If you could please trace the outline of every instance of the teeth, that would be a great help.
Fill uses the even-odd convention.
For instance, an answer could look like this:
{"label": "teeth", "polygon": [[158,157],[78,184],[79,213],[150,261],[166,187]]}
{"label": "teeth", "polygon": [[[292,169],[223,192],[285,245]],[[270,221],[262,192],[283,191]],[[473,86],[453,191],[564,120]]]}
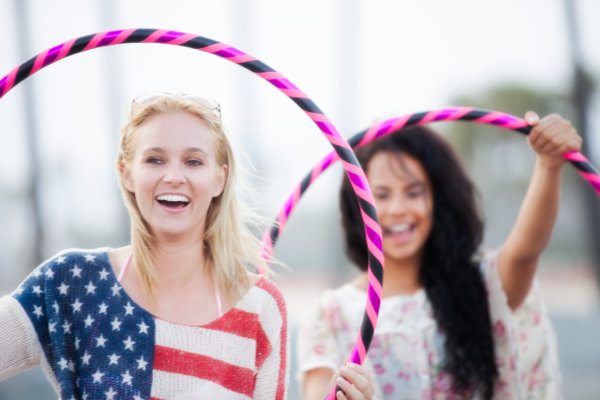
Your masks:
{"label": "teeth", "polygon": [[405,231],[409,229],[410,229],[410,224],[402,224],[398,225],[395,225],[390,227],[389,230],[393,233],[397,233]]}
{"label": "teeth", "polygon": [[159,195],[157,198],[158,201],[175,202],[180,202],[189,203],[190,200],[186,197],[182,195],[167,194],[165,195]]}

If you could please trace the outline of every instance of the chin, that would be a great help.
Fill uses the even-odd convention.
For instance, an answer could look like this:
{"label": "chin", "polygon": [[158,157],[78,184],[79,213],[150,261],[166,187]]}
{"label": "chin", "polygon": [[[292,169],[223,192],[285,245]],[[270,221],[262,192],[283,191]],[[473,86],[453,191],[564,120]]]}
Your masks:
{"label": "chin", "polygon": [[167,228],[160,228],[154,229],[155,234],[159,237],[171,239],[175,239],[191,235],[191,231],[192,230],[188,229],[169,227]]}
{"label": "chin", "polygon": [[416,258],[420,256],[420,252],[415,250],[409,249],[404,249],[400,250],[395,250],[384,252],[385,257],[398,262],[406,262],[415,260]]}

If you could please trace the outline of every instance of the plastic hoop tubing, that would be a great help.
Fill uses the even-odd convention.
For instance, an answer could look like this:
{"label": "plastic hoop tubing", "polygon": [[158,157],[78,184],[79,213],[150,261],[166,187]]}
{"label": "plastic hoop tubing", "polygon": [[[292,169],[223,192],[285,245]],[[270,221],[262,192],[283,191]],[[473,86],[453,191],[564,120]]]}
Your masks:
{"label": "plastic hoop tubing", "polygon": [[[376,123],[366,130],[355,135],[348,140],[353,149],[359,148],[375,139],[386,135],[406,127],[426,124],[431,122],[460,120],[476,123],[495,125],[501,128],[513,130],[526,135],[531,131],[531,127],[523,119],[501,112],[465,107],[452,107],[441,109],[414,113]],[[338,160],[336,154],[332,152],[322,159],[301,181],[294,189],[282,207],[277,217],[277,222],[263,234],[263,248],[265,252],[265,257],[270,257],[273,251],[273,247],[293,210],[308,187],[329,167]],[[600,196],[600,175],[598,171],[587,159],[584,155],[578,152],[572,152],[562,154],[592,186]],[[326,399],[335,399],[335,391],[331,390]]]}
{"label": "plastic hoop tubing", "polygon": [[[513,130],[525,135],[529,134],[531,128],[525,120],[502,112],[466,107],[452,107],[409,114],[373,124],[370,128],[355,135],[348,140],[353,149],[359,148],[377,138],[391,133],[405,127],[420,125],[432,122],[461,120],[475,123],[495,125],[501,128]],[[263,240],[263,245],[268,257],[272,254],[273,248],[291,213],[298,203],[300,198],[312,183],[328,168],[337,161],[337,157],[334,153],[330,153],[319,162],[302,180],[294,189],[277,216],[277,223],[264,233]],[[578,152],[570,152],[563,155],[577,170],[581,176],[589,182],[600,196],[600,174],[584,155]]]}
{"label": "plastic hoop tubing", "polygon": [[374,201],[364,173],[357,160],[350,145],[338,132],[334,126],[313,101],[282,75],[256,58],[226,44],[192,34],[168,30],[150,29],[126,29],[98,33],[76,38],[42,52],[15,68],[0,81],[0,99],[16,85],[39,70],[65,57],[95,48],[126,43],[157,43],[183,46],[213,54],[240,65],[266,80],[295,102],[315,123],[332,145],[348,176],[359,202],[369,249],[369,294],[366,305],[365,320],[353,351],[350,357],[353,362],[361,364],[369,347],[377,321],[382,288],[383,272],[383,258],[381,232],[374,205]]}

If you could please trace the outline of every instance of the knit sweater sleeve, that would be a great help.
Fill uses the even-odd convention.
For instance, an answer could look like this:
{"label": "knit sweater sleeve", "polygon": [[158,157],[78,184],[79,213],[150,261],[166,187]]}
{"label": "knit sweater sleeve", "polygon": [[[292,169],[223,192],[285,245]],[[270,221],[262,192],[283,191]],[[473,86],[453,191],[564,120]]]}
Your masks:
{"label": "knit sweater sleeve", "polygon": [[286,305],[282,294],[277,286],[263,278],[257,285],[266,295],[262,303],[259,319],[265,337],[257,342],[257,372],[255,389],[253,399],[268,399],[281,400],[287,398],[287,392],[289,379],[290,359],[288,346],[289,336]]}
{"label": "knit sweater sleeve", "polygon": [[43,351],[37,339],[36,333],[27,315],[17,300],[9,296],[5,296],[0,299],[0,380],[3,380],[20,372],[28,369],[40,364],[43,356]]}

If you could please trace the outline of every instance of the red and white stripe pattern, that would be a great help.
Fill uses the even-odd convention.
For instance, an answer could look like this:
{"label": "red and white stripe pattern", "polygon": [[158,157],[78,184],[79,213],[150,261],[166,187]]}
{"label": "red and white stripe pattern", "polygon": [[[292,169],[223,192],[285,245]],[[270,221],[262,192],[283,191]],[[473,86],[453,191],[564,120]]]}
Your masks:
{"label": "red and white stripe pattern", "polygon": [[[174,324],[159,319],[155,319],[155,349],[151,395],[151,400],[212,398],[217,399],[284,399],[289,375],[287,318],[284,300],[278,288],[262,277],[234,308],[212,323],[197,327]],[[173,398],[174,393],[180,394]]]}

